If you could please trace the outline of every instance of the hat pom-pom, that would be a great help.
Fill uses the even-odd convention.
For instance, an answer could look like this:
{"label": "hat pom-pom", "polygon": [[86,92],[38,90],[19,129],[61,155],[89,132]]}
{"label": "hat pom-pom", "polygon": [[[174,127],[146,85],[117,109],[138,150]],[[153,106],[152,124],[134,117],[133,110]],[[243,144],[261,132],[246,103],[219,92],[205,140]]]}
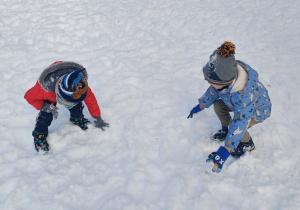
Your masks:
{"label": "hat pom-pom", "polygon": [[218,54],[223,57],[227,57],[231,56],[235,54],[235,49],[236,49],[234,44],[230,42],[225,41],[218,49]]}

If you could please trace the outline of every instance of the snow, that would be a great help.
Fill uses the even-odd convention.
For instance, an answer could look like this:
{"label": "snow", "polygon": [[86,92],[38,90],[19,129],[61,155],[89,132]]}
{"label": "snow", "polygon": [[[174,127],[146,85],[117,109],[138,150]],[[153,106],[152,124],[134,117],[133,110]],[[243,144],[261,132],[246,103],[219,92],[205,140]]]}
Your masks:
{"label": "snow", "polygon": [[[300,154],[299,104],[300,95],[297,91],[300,79],[298,71],[300,44],[300,1],[290,0],[223,1],[169,0],[165,1],[129,0],[92,1],[84,0],[31,1],[3,0],[0,6],[0,79],[2,91],[0,97],[0,209],[109,209],[140,210],[144,209],[159,210],[174,209],[178,210],[219,209],[300,209],[300,180],[299,176]],[[221,127],[211,107],[196,115],[191,119],[186,119],[190,109],[198,104],[197,100],[209,86],[203,77],[202,70],[212,52],[225,41],[232,41],[236,46],[236,58],[247,63],[259,72],[260,80],[268,89],[273,104],[271,117],[261,124],[256,125],[249,130],[257,148],[239,159],[229,158],[220,174],[211,173],[212,164],[204,162],[208,155],[224,143],[212,142],[209,137],[211,132]],[[53,122],[49,129],[50,154],[40,156],[34,151],[32,132],[38,112],[23,99],[25,92],[34,85],[42,70],[57,60],[78,62],[86,68],[89,74],[89,84],[98,99],[103,117],[111,126],[104,132],[90,124],[88,131],[83,131],[70,123],[68,110],[60,106],[58,119]],[[84,115],[92,119],[85,107]]]}

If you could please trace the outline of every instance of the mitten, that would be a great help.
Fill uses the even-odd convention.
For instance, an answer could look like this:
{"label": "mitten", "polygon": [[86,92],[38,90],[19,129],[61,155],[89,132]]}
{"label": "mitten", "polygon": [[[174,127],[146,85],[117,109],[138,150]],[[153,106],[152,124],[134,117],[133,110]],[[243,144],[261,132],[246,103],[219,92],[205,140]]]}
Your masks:
{"label": "mitten", "polygon": [[59,115],[58,110],[59,108],[55,106],[55,103],[47,101],[44,101],[43,105],[41,109],[41,111],[44,111],[48,113],[52,113],[55,120],[56,118],[57,120],[58,113]]}
{"label": "mitten", "polygon": [[199,105],[199,104],[195,106],[190,112],[190,113],[187,118],[193,118],[193,114],[200,112],[202,110]]}
{"label": "mitten", "polygon": [[223,165],[227,159],[230,155],[230,153],[225,147],[221,146],[218,150],[217,152],[213,152],[209,155],[207,160],[205,161],[208,162],[213,162],[214,164],[212,171],[218,173],[222,170]]}
{"label": "mitten", "polygon": [[76,118],[70,117],[70,122],[74,123],[74,124],[79,126],[82,130],[86,130],[88,129],[87,124],[87,123],[91,123],[90,122],[88,119],[84,118],[84,115],[80,116],[82,117]]}
{"label": "mitten", "polygon": [[104,131],[105,130],[104,127],[109,127],[109,124],[105,122],[104,121],[101,117],[101,116],[97,117],[93,117],[97,120],[95,122],[94,120],[95,126],[95,127],[100,128]]}
{"label": "mitten", "polygon": [[32,135],[34,138],[34,143],[36,151],[39,152],[39,150],[41,150],[47,152],[49,151],[49,144],[48,144],[46,139],[48,135],[47,131],[46,133],[39,133],[35,131],[34,132],[33,130]]}

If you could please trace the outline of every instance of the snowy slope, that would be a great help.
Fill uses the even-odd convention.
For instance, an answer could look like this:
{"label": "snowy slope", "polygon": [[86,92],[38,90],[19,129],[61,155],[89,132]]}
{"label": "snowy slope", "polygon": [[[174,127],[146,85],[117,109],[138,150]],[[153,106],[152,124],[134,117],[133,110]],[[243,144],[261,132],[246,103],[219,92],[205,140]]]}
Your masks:
{"label": "snowy slope", "polygon": [[[118,209],[134,210],[151,209],[155,210],[242,209],[300,209],[300,180],[299,176],[300,148],[299,110],[300,96],[297,90],[300,80],[298,68],[300,45],[300,1],[292,0],[221,1],[173,0],[150,1],[144,0],[99,0],[95,1],[81,0],[34,1],[2,0],[0,8],[0,81],[2,90],[0,96],[0,209]],[[191,119],[185,119],[208,86],[203,77],[202,68],[211,53],[226,40],[236,44],[236,58],[249,64],[259,72],[261,80],[268,89],[273,105],[271,118],[249,130],[257,148],[239,159],[229,158],[220,174],[211,173],[212,165],[205,162],[207,155],[223,144],[209,140],[210,133],[220,126],[212,108],[205,110]],[[103,117],[111,126],[104,132],[90,125],[86,132],[70,124],[68,110],[60,106],[60,115],[50,126],[48,139],[52,152],[47,155],[39,155],[34,151],[32,132],[38,112],[25,101],[23,97],[26,91],[33,86],[42,70],[57,60],[78,62],[87,68],[89,75],[89,83],[99,102]],[[91,119],[86,108],[83,114]]]}

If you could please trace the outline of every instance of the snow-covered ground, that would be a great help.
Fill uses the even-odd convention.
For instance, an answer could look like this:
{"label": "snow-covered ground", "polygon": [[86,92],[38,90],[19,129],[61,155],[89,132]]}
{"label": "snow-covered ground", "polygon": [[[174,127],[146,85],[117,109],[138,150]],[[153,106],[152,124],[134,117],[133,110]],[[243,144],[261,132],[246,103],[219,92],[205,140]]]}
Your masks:
{"label": "snow-covered ground", "polygon": [[[217,1],[181,0],[59,0],[55,1],[43,0],[2,0],[0,6],[0,69],[1,75],[0,116],[0,209],[62,209],[151,210],[248,209],[300,209],[300,110],[299,77],[300,45],[300,1],[294,0]],[[203,77],[202,68],[211,53],[225,41],[232,41],[236,46],[236,58],[249,64],[259,72],[261,80],[268,89],[273,105],[271,118],[249,130],[257,148],[239,159],[229,158],[220,174],[211,173],[212,164],[205,162],[207,155],[223,144],[211,141],[209,137],[212,131],[219,129],[220,125],[211,107],[190,119],[186,118],[208,86]],[[59,105],[60,114],[50,127],[48,141],[52,151],[49,155],[39,155],[34,151],[32,132],[38,112],[22,98],[26,91],[33,86],[42,70],[57,60],[78,62],[87,68],[89,75],[89,83],[99,102],[103,117],[111,126],[104,132],[90,124],[88,131],[83,131],[69,122],[69,111]],[[91,119],[86,108],[83,114]]]}

